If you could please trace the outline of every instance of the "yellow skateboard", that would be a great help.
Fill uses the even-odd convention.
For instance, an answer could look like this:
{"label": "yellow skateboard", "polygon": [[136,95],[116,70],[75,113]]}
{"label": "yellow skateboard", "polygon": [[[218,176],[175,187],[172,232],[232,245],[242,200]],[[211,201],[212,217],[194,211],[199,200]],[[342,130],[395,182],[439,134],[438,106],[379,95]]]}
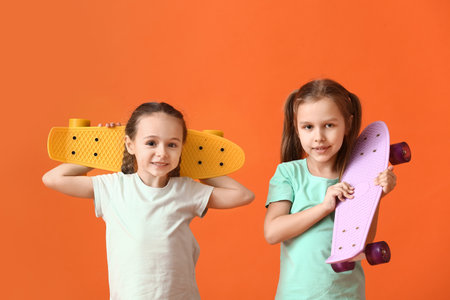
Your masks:
{"label": "yellow skateboard", "polygon": [[[118,126],[113,128],[99,127],[90,127],[90,120],[78,119],[69,119],[69,127],[53,127],[50,131],[47,143],[48,154],[51,159],[62,162],[73,163],[100,169],[117,172],[121,170],[124,147],[124,126]],[[229,174],[241,168],[245,160],[244,151],[237,145],[223,137],[223,132],[219,131],[206,130],[202,132],[189,129],[185,143],[183,147],[180,175],[198,179],[210,178]]]}

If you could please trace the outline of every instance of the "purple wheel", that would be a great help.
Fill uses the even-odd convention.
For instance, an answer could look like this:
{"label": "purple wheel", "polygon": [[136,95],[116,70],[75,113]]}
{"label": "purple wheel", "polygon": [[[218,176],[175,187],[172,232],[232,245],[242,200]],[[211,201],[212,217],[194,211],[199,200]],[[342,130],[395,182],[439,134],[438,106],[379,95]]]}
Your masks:
{"label": "purple wheel", "polygon": [[337,273],[353,270],[355,266],[355,262],[351,262],[347,261],[345,262],[343,262],[331,264],[332,269]]}
{"label": "purple wheel", "polygon": [[371,243],[373,244],[368,244],[365,249],[366,258],[369,263],[369,264],[374,265],[386,263],[390,261],[391,255],[390,249],[387,243],[383,241],[379,241],[381,242]]}
{"label": "purple wheel", "polygon": [[407,143],[405,142],[400,142],[402,143],[392,144],[390,147],[390,155],[389,160],[393,166],[394,165],[409,162],[411,159],[411,151]]}

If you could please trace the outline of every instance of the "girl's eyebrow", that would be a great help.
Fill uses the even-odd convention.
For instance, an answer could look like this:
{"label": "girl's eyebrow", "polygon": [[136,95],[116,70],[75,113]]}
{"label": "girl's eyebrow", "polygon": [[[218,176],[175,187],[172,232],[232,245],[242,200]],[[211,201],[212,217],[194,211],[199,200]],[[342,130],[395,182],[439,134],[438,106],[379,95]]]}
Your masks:
{"label": "girl's eyebrow", "polygon": [[[322,123],[335,122],[339,119],[334,117],[329,119],[323,120],[320,122]],[[315,122],[309,121],[301,121],[297,124],[303,125],[304,124],[312,124]]]}
{"label": "girl's eyebrow", "polygon": [[[156,139],[154,138],[159,139],[160,139],[160,137],[155,135],[152,135],[144,137],[144,139],[153,139],[151,138]],[[174,140],[182,142],[181,141],[180,139],[176,137],[173,137],[168,140]]]}

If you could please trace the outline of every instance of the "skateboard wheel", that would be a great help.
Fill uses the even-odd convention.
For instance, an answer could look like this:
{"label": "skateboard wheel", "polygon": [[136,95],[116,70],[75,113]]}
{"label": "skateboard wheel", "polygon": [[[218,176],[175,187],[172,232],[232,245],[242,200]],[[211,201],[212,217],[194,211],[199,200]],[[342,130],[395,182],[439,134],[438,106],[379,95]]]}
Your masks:
{"label": "skateboard wheel", "polygon": [[223,131],[219,130],[203,130],[203,132],[210,134],[216,135],[222,137],[224,137],[224,135]]}
{"label": "skateboard wheel", "polygon": [[335,263],[331,264],[332,269],[337,273],[353,270],[355,267],[355,262],[345,261],[346,262]]}
{"label": "skateboard wheel", "polygon": [[390,147],[390,155],[389,160],[393,166],[394,165],[409,162],[411,159],[411,151],[407,143],[405,142],[400,142],[402,143],[392,144]]}
{"label": "skateboard wheel", "polygon": [[383,241],[379,241],[381,242],[372,243],[367,245],[365,249],[366,258],[369,264],[374,265],[386,263],[390,261],[391,255],[390,249],[387,243]]}
{"label": "skateboard wheel", "polygon": [[69,119],[69,127],[89,127],[90,125],[90,120],[84,119],[80,119],[72,118],[74,119]]}

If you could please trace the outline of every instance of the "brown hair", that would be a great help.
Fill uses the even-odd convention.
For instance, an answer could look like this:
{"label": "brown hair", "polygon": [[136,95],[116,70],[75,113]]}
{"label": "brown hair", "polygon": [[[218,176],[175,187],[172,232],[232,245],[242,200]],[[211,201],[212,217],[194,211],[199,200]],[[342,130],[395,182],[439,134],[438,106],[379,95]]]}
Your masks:
{"label": "brown hair", "polygon": [[[160,112],[165,113],[176,118],[180,120],[183,128],[183,145],[185,141],[187,134],[187,129],[186,124],[184,120],[183,114],[172,106],[166,103],[162,102],[148,102],[142,104],[135,109],[132,114],[126,125],[125,129],[125,133],[130,139],[134,140],[135,136],[137,132],[137,125],[141,117],[149,115]],[[129,153],[125,147],[124,151],[122,164],[121,169],[123,173],[127,174],[131,174],[137,172],[137,168],[135,156]],[[167,175],[170,177],[175,177],[179,176],[180,168],[180,163],[178,166]],[[180,160],[181,163],[181,157]]]}
{"label": "brown hair", "polygon": [[335,166],[341,176],[345,167],[360,130],[362,116],[361,105],[358,97],[354,94],[345,89],[341,84],[329,79],[319,79],[308,82],[299,89],[291,93],[286,101],[284,109],[285,115],[281,147],[281,161],[286,162],[303,158],[307,156],[300,142],[298,135],[297,122],[296,118],[299,105],[305,101],[316,101],[326,97],[334,101],[338,107],[346,121],[353,115],[352,123],[347,130],[341,147],[338,152]]}

